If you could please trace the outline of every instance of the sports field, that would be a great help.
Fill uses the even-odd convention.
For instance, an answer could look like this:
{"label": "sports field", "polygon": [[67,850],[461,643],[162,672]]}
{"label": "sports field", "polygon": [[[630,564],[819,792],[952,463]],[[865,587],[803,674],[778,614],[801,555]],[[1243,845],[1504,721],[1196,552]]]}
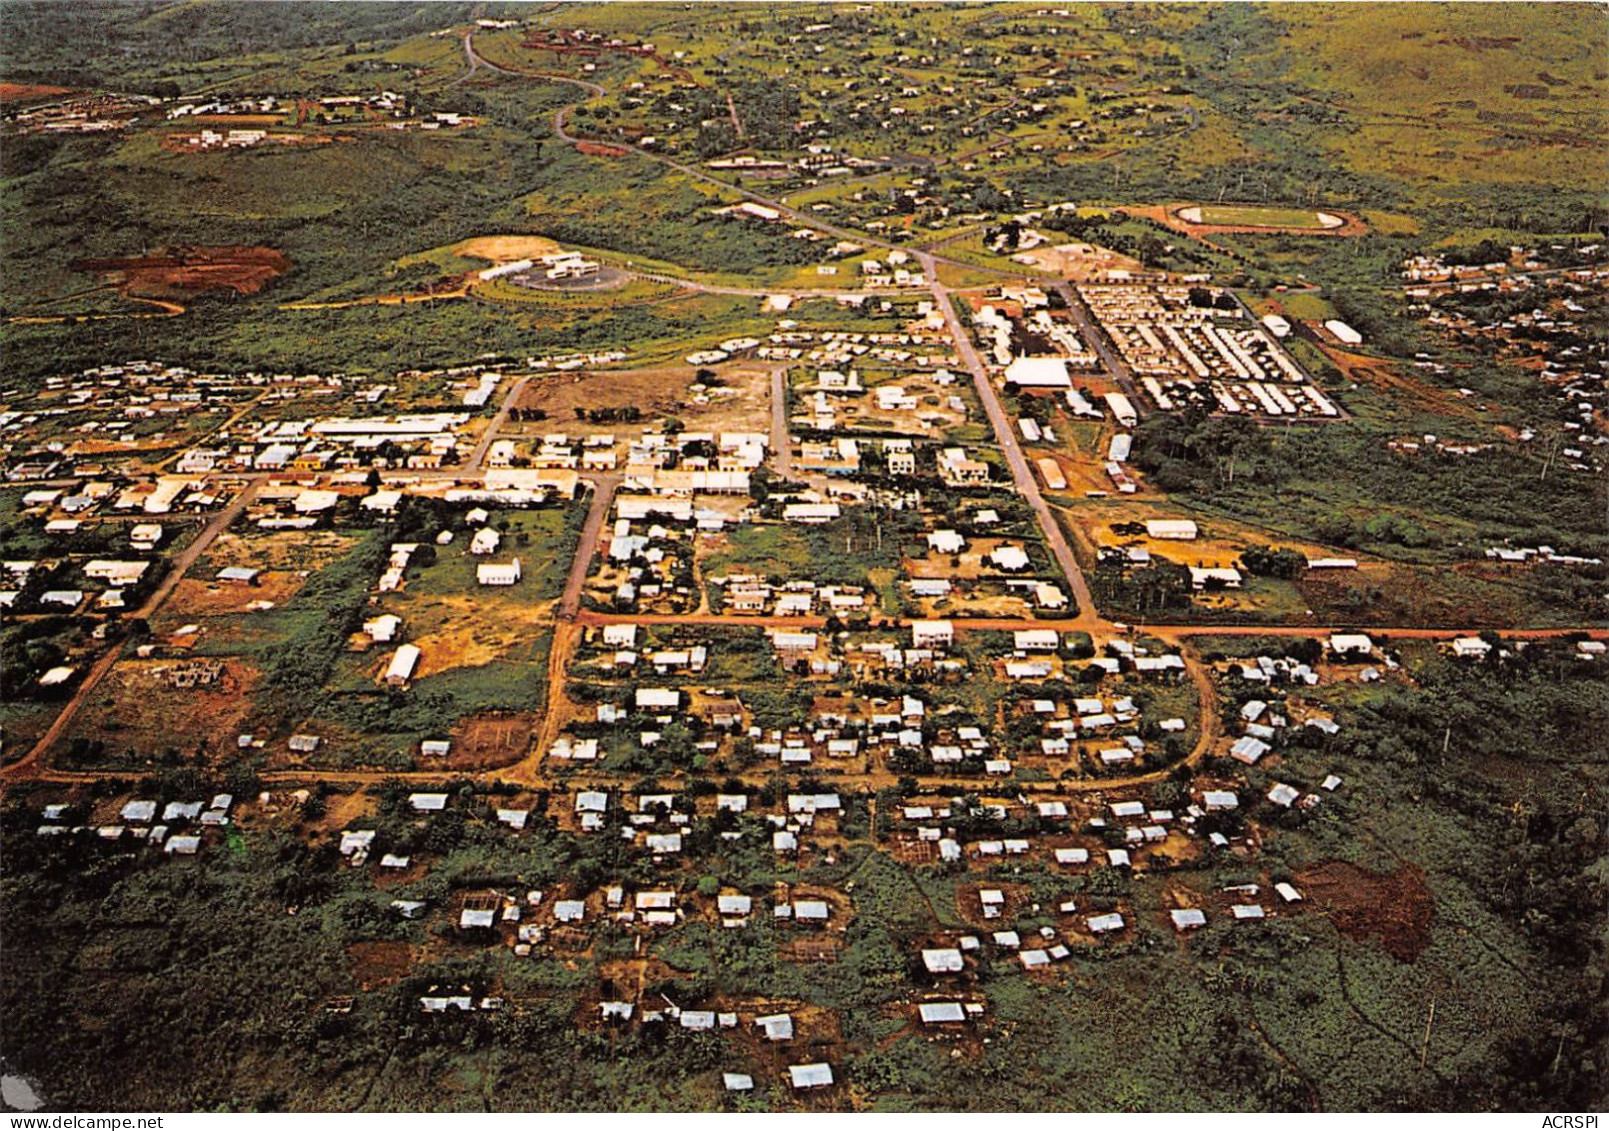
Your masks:
{"label": "sports field", "polygon": [[1343,226],[1344,222],[1340,217],[1305,209],[1244,205],[1204,205],[1199,207],[1181,210],[1180,217],[1188,222],[1210,225],[1279,228],[1301,228],[1321,230]]}

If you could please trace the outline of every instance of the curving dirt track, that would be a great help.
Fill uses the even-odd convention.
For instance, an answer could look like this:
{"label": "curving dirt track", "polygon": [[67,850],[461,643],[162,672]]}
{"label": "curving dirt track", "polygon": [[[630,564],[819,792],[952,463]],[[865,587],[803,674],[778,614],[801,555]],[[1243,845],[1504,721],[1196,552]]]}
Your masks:
{"label": "curving dirt track", "polygon": [[1334,208],[1313,209],[1344,220],[1342,225],[1330,228],[1196,223],[1185,219],[1179,214],[1185,209],[1201,205],[1185,202],[1162,205],[1125,207],[1121,210],[1154,220],[1175,231],[1197,238],[1220,234],[1277,234],[1320,237],[1348,237],[1361,235],[1368,231],[1368,226],[1358,214]]}

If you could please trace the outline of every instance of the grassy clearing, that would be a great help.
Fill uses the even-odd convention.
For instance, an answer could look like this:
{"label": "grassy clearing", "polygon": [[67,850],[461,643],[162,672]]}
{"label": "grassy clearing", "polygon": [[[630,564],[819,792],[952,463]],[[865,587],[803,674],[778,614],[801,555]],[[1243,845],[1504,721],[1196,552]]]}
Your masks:
{"label": "grassy clearing", "polygon": [[1200,210],[1202,223],[1212,225],[1310,229],[1320,230],[1325,227],[1315,211],[1269,206],[1203,205]]}

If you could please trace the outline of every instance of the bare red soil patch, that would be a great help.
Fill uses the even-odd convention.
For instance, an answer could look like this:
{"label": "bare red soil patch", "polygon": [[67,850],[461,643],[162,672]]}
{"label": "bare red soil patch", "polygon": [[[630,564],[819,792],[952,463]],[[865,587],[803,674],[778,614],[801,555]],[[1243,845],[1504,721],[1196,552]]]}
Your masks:
{"label": "bare red soil patch", "polygon": [[582,141],[576,143],[577,151],[587,155],[605,157],[620,157],[628,154],[630,150],[617,146],[592,142]]}
{"label": "bare red soil patch", "polygon": [[535,715],[506,712],[485,712],[461,719],[453,731],[452,742],[446,761],[447,768],[455,770],[477,770],[510,765],[524,757],[528,751],[534,728]]}
{"label": "bare red soil patch", "polygon": [[1392,395],[1400,403],[1407,403],[1421,410],[1473,420],[1478,414],[1472,404],[1449,389],[1441,388],[1417,378],[1400,373],[1395,365],[1365,354],[1356,353],[1331,345],[1314,323],[1304,322],[1301,329],[1342,372],[1348,380],[1358,382]]}
{"label": "bare red soil patch", "polygon": [[412,969],[413,955],[411,945],[400,941],[368,941],[351,944],[346,950],[353,965],[353,971],[362,989],[368,990],[400,981]]}
{"label": "bare red soil patch", "polygon": [[1346,862],[1332,861],[1298,874],[1297,882],[1314,908],[1326,911],[1340,933],[1356,941],[1374,942],[1399,961],[1412,963],[1430,942],[1430,924],[1435,912],[1434,898],[1425,884],[1422,870],[1407,864],[1388,874],[1374,874]]}
{"label": "bare red soil patch", "polygon": [[56,97],[72,93],[70,88],[48,85],[7,82],[0,82],[0,103],[35,101]]}
{"label": "bare red soil patch", "polygon": [[75,260],[68,265],[74,270],[101,275],[127,296],[154,299],[181,298],[215,290],[229,290],[239,294],[254,294],[291,267],[290,259],[272,247],[223,246],[173,248],[161,254],[121,258]]}

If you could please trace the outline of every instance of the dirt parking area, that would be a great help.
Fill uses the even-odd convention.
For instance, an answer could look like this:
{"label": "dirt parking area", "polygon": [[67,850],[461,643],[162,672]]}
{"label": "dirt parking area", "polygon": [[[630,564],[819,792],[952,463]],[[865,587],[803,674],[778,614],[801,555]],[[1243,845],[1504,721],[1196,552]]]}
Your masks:
{"label": "dirt parking area", "polygon": [[1143,265],[1137,260],[1108,249],[1085,243],[1069,243],[1037,248],[1023,255],[1032,265],[1062,276],[1075,284],[1099,278],[1109,271],[1118,270],[1138,272],[1143,270]]}

